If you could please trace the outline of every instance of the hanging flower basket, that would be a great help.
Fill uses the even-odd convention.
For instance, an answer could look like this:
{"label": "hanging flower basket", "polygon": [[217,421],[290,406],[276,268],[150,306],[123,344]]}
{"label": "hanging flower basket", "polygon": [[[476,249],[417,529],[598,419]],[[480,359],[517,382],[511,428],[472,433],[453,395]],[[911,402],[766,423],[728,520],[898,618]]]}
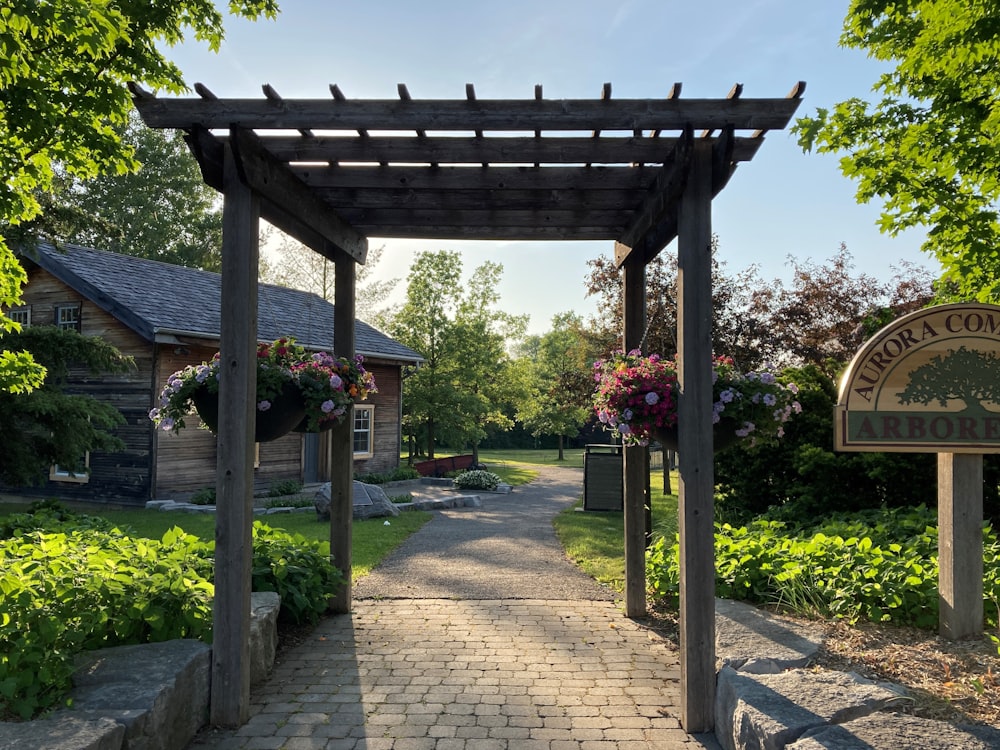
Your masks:
{"label": "hanging flower basket", "polygon": [[[360,355],[351,360],[324,352],[309,353],[288,337],[258,345],[256,361],[256,440],[262,442],[275,439],[293,430],[315,432],[328,428],[346,418],[353,403],[377,391],[372,374],[366,371]],[[149,417],[161,430],[176,432],[185,426],[185,417],[196,410],[205,426],[215,431],[218,425],[218,395],[220,376],[220,356],[217,352],[211,361],[189,366],[171,375],[160,394],[158,406],[149,411]]]}
{"label": "hanging flower basket", "polygon": [[[678,450],[677,415],[679,388],[677,363],[654,354],[644,357],[637,349],[626,354],[620,351],[594,364],[596,387],[592,403],[600,422],[626,445],[647,445],[652,437],[668,448]],[[743,373],[737,370],[731,357],[716,357],[713,363],[713,437],[715,451],[721,450],[743,440],[751,446],[775,440],[784,435],[784,423],[802,408],[795,399],[798,390],[794,384],[782,384],[771,370]]]}
{"label": "hanging flower basket", "polygon": [[[261,409],[259,403],[255,419],[254,442],[269,442],[284,436],[304,420],[306,409],[298,389],[294,383],[289,382],[283,386],[281,392],[268,402],[265,409]],[[219,414],[218,392],[211,392],[204,386],[192,392],[192,401],[203,424],[211,431],[217,434]]]}

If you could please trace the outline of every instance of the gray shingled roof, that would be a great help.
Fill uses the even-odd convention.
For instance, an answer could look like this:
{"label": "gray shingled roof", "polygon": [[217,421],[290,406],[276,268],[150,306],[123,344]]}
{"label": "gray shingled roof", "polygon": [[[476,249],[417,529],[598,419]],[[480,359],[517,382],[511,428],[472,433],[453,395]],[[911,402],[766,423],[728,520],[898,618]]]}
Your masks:
{"label": "gray shingled roof", "polygon": [[[68,244],[61,244],[58,249],[47,243],[39,243],[34,249],[24,251],[23,255],[115,317],[149,341],[171,334],[186,334],[218,339],[221,325],[221,276],[215,273]],[[258,339],[266,342],[288,335],[307,348],[331,350],[334,326],[334,306],[315,294],[267,284],[259,284]],[[358,319],[355,329],[357,354],[411,363],[422,361],[421,355]]]}

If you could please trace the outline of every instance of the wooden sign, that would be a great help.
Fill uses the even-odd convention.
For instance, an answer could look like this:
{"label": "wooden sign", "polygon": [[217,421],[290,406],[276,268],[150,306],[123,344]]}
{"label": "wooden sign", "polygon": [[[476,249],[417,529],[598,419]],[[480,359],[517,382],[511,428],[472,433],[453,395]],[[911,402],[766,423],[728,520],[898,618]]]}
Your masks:
{"label": "wooden sign", "polygon": [[835,414],[835,450],[848,451],[1000,454],[1000,306],[962,303],[931,307],[904,316],[879,331],[857,353],[842,378]]}

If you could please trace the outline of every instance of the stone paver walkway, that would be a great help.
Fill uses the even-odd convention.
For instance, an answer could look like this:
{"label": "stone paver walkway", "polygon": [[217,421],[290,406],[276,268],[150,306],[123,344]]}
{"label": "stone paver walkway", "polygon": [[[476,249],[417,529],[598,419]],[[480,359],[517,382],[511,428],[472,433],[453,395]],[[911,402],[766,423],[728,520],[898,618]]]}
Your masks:
{"label": "stone paver walkway", "polygon": [[[523,533],[535,538],[531,546],[557,550],[545,537],[553,515],[580,496],[581,473],[561,470],[510,495],[485,499],[484,508],[450,511],[435,518],[386,561],[386,570],[404,571],[398,587],[376,575],[371,586],[359,585],[356,591],[375,597],[355,600],[352,614],[325,618],[303,643],[283,652],[269,681],[253,691],[252,718],[240,730],[205,730],[189,750],[591,750],[689,750],[719,747],[713,736],[690,736],[679,727],[679,661],[671,643],[623,616],[620,605],[602,591],[592,598],[572,598],[594,590],[578,581],[568,588],[559,578],[569,568],[554,550],[549,574],[542,558],[524,555],[511,586],[518,593],[500,598],[482,597],[483,589],[500,590],[511,554],[503,549],[509,537],[512,550],[524,549]],[[491,561],[491,575],[462,577],[455,570],[477,570],[470,562],[478,545]],[[445,580],[449,598],[425,592],[425,580],[440,588]],[[439,553],[429,571],[425,556],[430,547]],[[464,551],[451,555],[448,539]]]}

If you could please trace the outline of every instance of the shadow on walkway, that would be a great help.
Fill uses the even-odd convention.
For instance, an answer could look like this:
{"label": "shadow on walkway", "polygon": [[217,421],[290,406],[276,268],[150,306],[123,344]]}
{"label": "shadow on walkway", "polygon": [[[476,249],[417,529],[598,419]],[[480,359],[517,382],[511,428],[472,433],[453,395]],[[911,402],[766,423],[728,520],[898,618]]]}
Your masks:
{"label": "shadow on walkway", "polygon": [[411,537],[374,572],[356,583],[353,613],[325,618],[303,643],[283,652],[269,681],[254,691],[251,721],[237,731],[204,731],[190,747],[242,750],[664,750],[719,747],[713,736],[689,736],[679,725],[679,662],[671,643],[623,616],[613,593],[583,574],[566,558],[552,530],[552,518],[582,495],[582,470],[547,468],[537,480],[506,495],[483,494],[483,507],[443,511]]}

